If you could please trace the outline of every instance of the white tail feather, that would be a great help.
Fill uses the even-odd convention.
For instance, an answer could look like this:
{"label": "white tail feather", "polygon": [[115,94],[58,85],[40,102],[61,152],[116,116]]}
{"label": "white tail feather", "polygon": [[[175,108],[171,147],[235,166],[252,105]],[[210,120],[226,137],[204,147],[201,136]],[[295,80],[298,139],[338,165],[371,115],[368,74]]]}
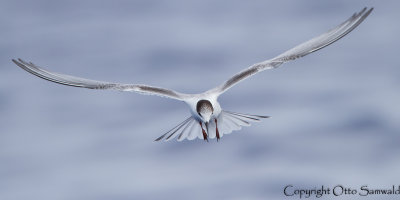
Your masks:
{"label": "white tail feather", "polygon": [[[224,137],[223,135],[231,133],[232,131],[241,129],[242,126],[250,126],[252,122],[259,122],[261,119],[268,118],[268,116],[251,115],[226,111],[222,111],[217,118],[218,129],[220,138]],[[192,140],[197,139],[195,138],[203,139],[202,131],[199,123],[194,117],[189,117],[184,121],[176,126],[172,129],[155,140],[156,141],[162,141],[160,140],[168,141],[173,139],[177,137],[177,141],[181,141],[185,139]],[[216,127],[215,119],[212,119],[208,124],[208,132],[207,134],[210,139],[216,138]]]}

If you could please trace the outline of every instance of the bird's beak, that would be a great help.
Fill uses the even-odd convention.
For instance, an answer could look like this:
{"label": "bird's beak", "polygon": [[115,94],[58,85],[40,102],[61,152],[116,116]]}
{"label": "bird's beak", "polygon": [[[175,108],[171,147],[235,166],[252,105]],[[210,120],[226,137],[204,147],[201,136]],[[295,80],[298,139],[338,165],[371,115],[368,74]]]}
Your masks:
{"label": "bird's beak", "polygon": [[206,130],[207,130],[207,134],[209,134],[208,127],[208,122],[205,122]]}

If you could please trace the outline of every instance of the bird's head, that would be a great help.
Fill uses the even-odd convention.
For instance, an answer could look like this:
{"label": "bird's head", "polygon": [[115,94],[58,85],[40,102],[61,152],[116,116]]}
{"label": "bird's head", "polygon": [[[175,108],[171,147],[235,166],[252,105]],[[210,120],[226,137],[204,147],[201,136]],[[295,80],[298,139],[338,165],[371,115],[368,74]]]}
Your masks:
{"label": "bird's head", "polygon": [[214,111],[213,107],[210,101],[206,100],[201,100],[197,102],[196,110],[197,112],[204,122],[209,122]]}

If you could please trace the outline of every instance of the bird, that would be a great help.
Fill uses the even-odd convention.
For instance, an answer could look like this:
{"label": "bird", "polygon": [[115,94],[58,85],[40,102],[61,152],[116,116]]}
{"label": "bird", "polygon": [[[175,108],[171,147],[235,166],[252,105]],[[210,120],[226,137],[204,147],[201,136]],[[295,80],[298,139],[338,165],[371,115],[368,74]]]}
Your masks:
{"label": "bird", "polygon": [[253,122],[258,122],[270,116],[246,114],[228,111],[222,109],[218,101],[218,97],[238,83],[260,72],[270,69],[278,68],[284,63],[300,58],[317,51],[337,41],[352,31],[367,18],[374,8],[369,8],[365,7],[360,11],[355,13],[349,18],[342,23],[322,34],[298,45],[271,59],[254,64],[244,69],[216,87],[202,93],[194,94],[181,93],[173,90],[141,84],[128,84],[116,83],[92,80],[49,71],[36,65],[31,62],[26,62],[20,58],[12,60],[16,65],[32,74],[49,81],[64,85],[90,89],[107,90],[115,90],[133,92],[150,95],[156,95],[181,101],[187,104],[189,107],[191,115],[182,122],[159,137],[154,141],[168,141],[177,138],[176,141],[189,140],[193,140],[197,138],[207,141],[216,138],[218,142],[223,136],[241,128],[243,126],[249,126]]}

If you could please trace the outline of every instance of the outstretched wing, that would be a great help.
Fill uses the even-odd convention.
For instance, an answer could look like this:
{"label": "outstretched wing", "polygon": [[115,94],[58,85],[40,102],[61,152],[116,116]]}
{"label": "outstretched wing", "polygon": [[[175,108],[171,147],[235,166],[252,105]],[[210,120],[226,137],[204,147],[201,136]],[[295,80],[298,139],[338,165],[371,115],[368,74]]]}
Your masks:
{"label": "outstretched wing", "polygon": [[231,78],[221,85],[208,91],[214,93],[221,94],[230,88],[237,83],[257,73],[265,70],[279,67],[283,63],[305,56],[311,53],[319,50],[333,43],[346,35],[359,25],[368,15],[372,12],[373,8],[368,9],[364,8],[358,13],[356,13],[344,22],[336,27],[321,35],[305,42],[287,51],[272,59],[263,62],[257,63],[242,71],[235,75]]}
{"label": "outstretched wing", "polygon": [[13,62],[20,67],[30,73],[46,80],[57,83],[70,86],[86,88],[91,89],[107,89],[125,91],[136,92],[144,94],[155,95],[166,97],[179,100],[183,100],[189,95],[177,92],[172,90],[156,87],[144,85],[134,84],[128,84],[112,83],[93,80],[86,79],[52,72],[43,69],[37,66],[32,63],[28,63],[20,59],[16,60],[12,59]]}

